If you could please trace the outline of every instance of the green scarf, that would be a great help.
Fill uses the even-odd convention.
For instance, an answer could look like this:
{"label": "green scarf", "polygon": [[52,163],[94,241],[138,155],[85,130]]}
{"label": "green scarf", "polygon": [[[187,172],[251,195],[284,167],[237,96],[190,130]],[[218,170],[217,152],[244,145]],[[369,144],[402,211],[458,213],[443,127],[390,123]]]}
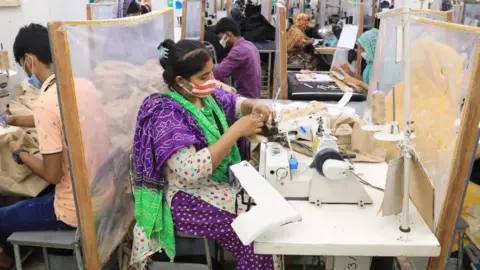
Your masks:
{"label": "green scarf", "polygon": [[[206,138],[208,145],[212,145],[220,139],[221,135],[213,114],[215,114],[220,122],[225,132],[229,127],[225,114],[212,96],[207,96],[202,99],[203,111],[179,94],[175,92],[171,91],[170,92],[162,94],[175,100],[193,115]],[[219,182],[229,182],[229,166],[240,162],[241,160],[240,152],[237,145],[235,144],[227,155],[222,161],[220,165],[213,171],[212,180]]]}

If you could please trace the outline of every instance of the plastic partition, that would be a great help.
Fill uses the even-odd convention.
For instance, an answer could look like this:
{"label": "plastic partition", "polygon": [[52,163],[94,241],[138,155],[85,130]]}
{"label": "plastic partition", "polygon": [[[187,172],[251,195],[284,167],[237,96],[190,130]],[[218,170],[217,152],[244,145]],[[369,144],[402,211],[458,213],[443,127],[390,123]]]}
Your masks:
{"label": "plastic partition", "polygon": [[282,3],[278,2],[276,6],[277,8],[277,19],[275,23],[275,32],[276,30],[275,39],[276,43],[275,60],[275,69],[274,73],[275,77],[274,84],[274,93],[280,90],[279,98],[284,99],[288,99],[287,66],[287,57],[286,34],[286,26],[287,22],[286,11],[286,7]]}
{"label": "plastic partition", "polygon": [[[465,29],[453,24],[438,24],[434,21],[417,18],[412,18],[410,22],[410,32],[409,43],[411,54],[411,112],[414,129],[421,131],[416,133],[417,137],[413,140],[414,150],[418,154],[420,162],[433,182],[435,190],[434,216],[435,224],[437,224],[445,197],[445,192],[449,182],[449,177],[454,158],[454,152],[457,139],[456,121],[460,118],[461,104],[467,93],[473,73],[473,68],[477,68],[476,58],[480,39],[480,29]],[[398,106],[402,106],[403,95],[400,90],[396,98],[399,102]],[[403,115],[399,114],[399,122],[402,123]]]}
{"label": "plastic partition", "polygon": [[118,17],[118,13],[117,4],[116,2],[103,2],[99,3],[91,3],[87,4],[87,20],[101,20],[114,19]]}
{"label": "plastic partition", "polygon": [[[435,193],[434,210],[434,222],[436,228],[443,205],[454,158],[454,152],[457,139],[456,121],[460,118],[460,109],[462,101],[466,96],[473,76],[473,69],[478,65],[475,61],[480,39],[480,29],[467,27],[449,23],[435,21],[412,16],[409,21],[410,27],[409,43],[411,55],[411,117],[416,136],[413,140],[414,151],[433,184]],[[395,88],[396,121],[403,127],[403,61],[396,62],[397,27],[402,24],[402,15],[382,18],[369,91],[369,98],[371,98],[371,93],[377,89],[387,94],[387,121],[393,121],[393,95],[390,89]],[[370,111],[371,103],[367,102],[367,111]]]}
{"label": "plastic partition", "polygon": [[440,11],[424,10],[420,10],[412,9],[411,11],[414,16],[433,20],[449,22],[452,22],[452,17],[451,17],[453,13],[449,12]]}
{"label": "plastic partition", "polygon": [[[134,219],[133,197],[129,179],[130,157],[138,109],[145,98],[164,89],[165,85],[162,78],[163,69],[159,66],[157,47],[164,39],[173,39],[173,9],[168,9],[144,15],[113,20],[73,22],[56,22],[49,25],[59,87],[59,95],[66,140],[69,146],[69,162],[75,188],[74,192],[81,229],[84,254],[88,269],[100,269],[99,265],[104,264],[128,231]],[[97,48],[104,48],[103,53]]]}
{"label": "plastic partition", "polygon": [[261,14],[267,19],[269,23],[272,23],[272,19],[271,21],[272,15],[272,0],[262,0],[261,3]]}
{"label": "plastic partition", "polygon": [[182,32],[181,37],[182,39],[199,40],[203,40],[204,36],[205,20],[204,16],[205,6],[205,0],[186,0],[183,2],[182,19]]}

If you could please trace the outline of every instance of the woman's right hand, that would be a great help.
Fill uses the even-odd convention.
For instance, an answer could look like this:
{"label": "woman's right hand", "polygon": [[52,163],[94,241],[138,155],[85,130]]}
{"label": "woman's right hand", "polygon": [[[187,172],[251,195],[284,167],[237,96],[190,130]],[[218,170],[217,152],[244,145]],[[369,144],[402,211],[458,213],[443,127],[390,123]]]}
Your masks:
{"label": "woman's right hand", "polygon": [[348,74],[351,76],[355,75],[354,74],[351,70],[348,64],[341,64],[340,67],[342,69]]}
{"label": "woman's right hand", "polygon": [[251,115],[244,116],[238,120],[233,124],[231,128],[236,134],[240,135],[240,137],[244,137],[249,136],[260,133],[264,125],[264,121],[263,118],[258,115],[251,114]]}

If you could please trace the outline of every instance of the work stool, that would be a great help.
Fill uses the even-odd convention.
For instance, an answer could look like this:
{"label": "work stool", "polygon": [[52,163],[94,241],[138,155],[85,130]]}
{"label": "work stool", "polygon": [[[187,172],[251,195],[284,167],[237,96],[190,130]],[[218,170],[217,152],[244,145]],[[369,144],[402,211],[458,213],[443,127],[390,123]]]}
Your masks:
{"label": "work stool", "polygon": [[73,250],[78,267],[79,270],[84,270],[80,244],[80,232],[77,230],[72,230],[70,231],[46,231],[24,232],[17,232],[12,234],[7,240],[13,245],[16,265],[16,270],[22,270],[22,262],[20,254],[20,246],[41,247],[43,252],[45,266],[47,270],[51,270],[50,266],[47,248],[61,249],[66,250]]}
{"label": "work stool", "polygon": [[469,225],[463,218],[459,216],[456,223],[455,228],[455,234],[459,233],[458,234],[458,253],[457,258],[450,258],[449,260],[449,264],[454,265],[455,265],[455,269],[460,270],[462,269],[464,253],[465,250],[463,246],[464,244],[464,239],[466,231],[469,227]]}

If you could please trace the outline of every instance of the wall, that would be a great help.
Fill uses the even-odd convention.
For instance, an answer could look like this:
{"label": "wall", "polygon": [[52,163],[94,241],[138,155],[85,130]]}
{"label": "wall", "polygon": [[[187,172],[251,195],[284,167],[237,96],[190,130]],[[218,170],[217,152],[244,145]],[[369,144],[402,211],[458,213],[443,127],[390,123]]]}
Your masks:
{"label": "wall", "polygon": [[86,6],[87,0],[22,0],[22,5],[18,7],[14,7],[10,8],[0,7],[0,43],[3,43],[3,48],[10,52],[10,61],[13,69],[17,71],[19,75],[15,80],[16,81],[25,76],[23,70],[15,63],[13,56],[13,43],[20,27],[33,22],[45,25],[50,21],[59,20],[86,20]]}

